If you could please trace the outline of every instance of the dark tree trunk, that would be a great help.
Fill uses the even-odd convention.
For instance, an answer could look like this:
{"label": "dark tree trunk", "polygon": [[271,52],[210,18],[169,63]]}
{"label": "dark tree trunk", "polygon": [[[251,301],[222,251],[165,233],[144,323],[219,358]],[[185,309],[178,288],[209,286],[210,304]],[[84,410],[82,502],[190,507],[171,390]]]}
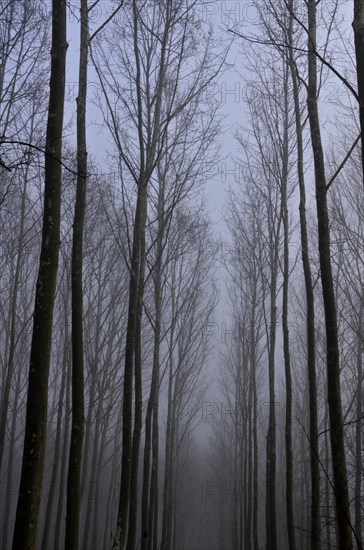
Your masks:
{"label": "dark tree trunk", "polygon": [[[163,208],[164,204],[163,181],[160,180],[164,176],[159,173],[160,181],[160,185],[158,201],[158,231],[156,247],[156,257],[154,279],[154,299],[155,305],[154,338],[153,363],[151,387],[147,408],[145,423],[144,467],[143,474],[142,515],[142,533],[141,550],[150,550],[152,547],[154,531],[154,523],[153,519],[156,515],[155,504],[156,476],[158,477],[156,470],[156,454],[158,454],[158,408],[159,386],[160,352],[161,326],[161,284],[162,262],[164,215]],[[150,463],[151,449],[153,445],[153,450],[152,469]]]}
{"label": "dark tree trunk", "polygon": [[66,52],[67,48],[66,35],[66,3],[61,0],[52,0],[52,50],[49,105],[46,144],[44,205],[41,252],[36,290],[30,360],[25,435],[21,477],[13,541],[13,550],[34,550],[36,543],[43,475],[47,420],[48,384],[51,348],[52,325],[60,240],[61,172],[62,141],[65,83]]}
{"label": "dark tree trunk", "polygon": [[137,288],[136,311],[136,317],[134,341],[134,363],[135,397],[134,424],[132,448],[132,462],[130,476],[129,522],[126,549],[131,550],[135,549],[137,523],[138,489],[139,454],[142,425],[142,412],[143,406],[142,383],[142,323],[143,303],[146,247],[145,236],[145,232],[147,216],[147,185],[142,180],[139,192],[141,199],[141,205],[140,242],[139,271]]}
{"label": "dark tree trunk", "polygon": [[[361,421],[357,421],[355,425],[355,449],[356,453],[355,464],[355,531],[359,549],[363,547],[362,522],[362,470],[363,466],[362,449],[362,425]],[[359,312],[357,343],[357,385],[356,408],[356,418],[361,419],[363,415],[363,363],[362,359],[363,347],[363,329],[364,297],[362,293]]]}
{"label": "dark tree trunk", "polygon": [[315,53],[316,49],[316,0],[308,0],[308,28],[309,32],[308,47],[309,52],[308,83],[308,94],[307,101],[312,145],[314,160],[318,225],[319,253],[325,317],[327,358],[327,377],[331,451],[332,455],[333,482],[336,505],[336,516],[338,543],[341,550],[348,550],[352,548],[352,534],[350,518],[350,507],[345,453],[340,383],[340,361],[338,340],[337,314],[332,271],[330,245],[330,231],[327,204],[325,170],[318,111],[317,98],[317,66]]}
{"label": "dark tree trunk", "polygon": [[[277,311],[277,284],[279,244],[280,227],[282,219],[282,212],[279,212],[278,227],[277,229],[270,228],[271,233],[270,242],[271,279],[270,286],[270,313],[268,339],[268,371],[269,393],[269,414],[266,449],[266,541],[267,549],[272,550],[277,550],[278,546],[277,537],[276,493],[276,414],[275,391],[275,359],[276,337]],[[272,210],[275,208],[271,205]],[[274,213],[270,214],[274,217]]]}
{"label": "dark tree trunk", "polygon": [[363,183],[364,181],[364,4],[362,0],[354,0],[354,17],[353,21],[354,39],[356,59],[359,105],[359,118],[361,134],[362,160],[362,171]]}
{"label": "dark tree trunk", "polygon": [[306,316],[307,350],[307,366],[309,389],[310,456],[311,470],[311,546],[312,550],[320,550],[321,546],[320,537],[320,473],[317,421],[317,389],[315,355],[315,310],[312,278],[308,245],[308,236],[306,214],[306,197],[304,172],[302,127],[298,83],[292,45],[293,33],[292,25],[293,3],[291,0],[290,7],[290,27],[289,31],[290,57],[290,66],[293,90],[297,144],[297,168],[300,198],[299,210],[301,239],[301,251],[305,285],[307,311]]}
{"label": "dark tree trunk", "polygon": [[285,91],[284,94],[284,102],[285,106],[284,115],[285,119],[284,123],[283,150],[283,160],[281,190],[281,198],[283,214],[283,228],[284,248],[283,271],[283,298],[282,319],[283,341],[285,372],[286,394],[285,435],[286,459],[286,505],[288,541],[290,550],[296,550],[296,545],[294,521],[293,496],[293,462],[292,439],[292,385],[291,362],[289,335],[288,313],[289,293],[289,230],[287,186],[288,186],[288,162],[289,152],[288,129],[289,122],[288,91],[288,65],[285,69],[284,82]]}
{"label": "dark tree trunk", "polygon": [[81,495],[81,473],[84,427],[85,423],[84,414],[84,371],[83,338],[83,257],[84,225],[86,201],[87,165],[86,134],[87,69],[89,33],[88,28],[88,0],[81,0],[80,39],[79,83],[77,102],[77,182],[73,229],[72,264],[72,421],[67,486],[67,502],[65,544],[65,550],[78,550],[79,546],[80,513]]}
{"label": "dark tree trunk", "polygon": [[147,197],[145,184],[142,181],[139,186],[134,227],[132,259],[130,280],[129,297],[129,305],[127,327],[123,394],[122,465],[120,495],[119,507],[117,523],[117,529],[114,542],[114,550],[118,549],[123,550],[127,536],[127,529],[129,513],[132,466],[132,451],[133,435],[132,420],[133,398],[133,380],[138,320],[139,281],[141,274],[140,270],[141,236],[144,229],[145,232],[145,220],[146,206],[145,202]]}
{"label": "dark tree trunk", "polygon": [[[123,550],[126,542],[128,550],[133,550],[136,530],[137,508],[137,485],[140,439],[142,424],[142,384],[141,361],[141,327],[143,304],[145,265],[145,237],[147,214],[148,184],[153,172],[160,138],[160,122],[165,78],[167,43],[170,30],[171,5],[167,2],[163,35],[161,42],[161,54],[159,71],[157,79],[156,98],[153,116],[153,129],[145,145],[143,103],[141,84],[141,62],[138,44],[140,16],[136,0],[132,2],[134,26],[133,33],[133,43],[136,65],[136,89],[138,109],[138,125],[140,162],[133,237],[129,293],[129,303],[125,355],[123,398],[123,432],[122,465],[120,495],[116,532],[113,546],[114,550]],[[133,399],[133,374],[135,383],[134,431],[132,419]]]}

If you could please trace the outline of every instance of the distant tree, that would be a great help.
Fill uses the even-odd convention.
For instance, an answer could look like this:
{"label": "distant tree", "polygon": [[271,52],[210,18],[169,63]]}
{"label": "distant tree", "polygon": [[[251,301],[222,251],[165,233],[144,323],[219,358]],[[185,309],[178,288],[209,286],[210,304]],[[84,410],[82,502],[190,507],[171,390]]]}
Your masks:
{"label": "distant tree", "polygon": [[165,460],[163,482],[163,502],[161,539],[160,546],[162,550],[169,550],[180,547],[182,543],[177,525],[183,523],[183,511],[180,496],[181,482],[188,454],[188,440],[194,424],[200,422],[197,415],[202,399],[204,385],[202,375],[210,343],[206,338],[205,329],[211,321],[217,297],[211,283],[211,272],[213,256],[206,245],[210,234],[208,224],[199,211],[195,212],[180,207],[176,213],[168,244],[169,268],[168,286],[169,302],[169,325],[165,372],[167,388],[167,401],[165,443]]}

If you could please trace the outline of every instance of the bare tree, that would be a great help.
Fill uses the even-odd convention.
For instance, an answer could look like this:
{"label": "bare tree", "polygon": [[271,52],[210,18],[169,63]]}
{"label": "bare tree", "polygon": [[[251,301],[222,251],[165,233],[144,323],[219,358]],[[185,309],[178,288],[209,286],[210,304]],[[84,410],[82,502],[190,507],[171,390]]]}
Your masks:
{"label": "bare tree", "polygon": [[[145,231],[147,218],[149,189],[152,176],[165,146],[167,130],[177,116],[182,115],[189,104],[193,104],[201,93],[219,72],[222,60],[217,64],[211,60],[208,52],[212,43],[211,34],[201,53],[201,57],[196,59],[193,55],[197,48],[197,37],[192,31],[194,23],[193,1],[186,6],[180,2],[169,2],[164,6],[153,3],[140,7],[134,2],[124,12],[125,21],[115,23],[112,36],[108,38],[109,46],[113,45],[115,51],[120,52],[118,78],[105,51],[98,44],[98,53],[103,69],[95,62],[106,102],[105,118],[116,144],[120,165],[128,170],[137,188],[137,194],[134,209],[133,234],[130,238],[130,276],[129,307],[125,354],[123,413],[123,432],[122,465],[119,512],[114,546],[124,548],[125,541],[129,550],[135,547],[138,502],[137,485],[140,441],[142,426],[142,348],[141,333],[145,277],[146,241]],[[187,88],[182,91],[180,82],[187,63],[192,63]],[[116,99],[121,108],[119,113],[114,111],[109,96],[111,92],[115,94]],[[124,120],[129,124],[127,133],[121,131]],[[123,50],[120,46],[120,40],[115,41],[116,36],[123,38]],[[121,184],[125,186],[125,175]],[[129,65],[132,57],[134,65]]]}
{"label": "bare tree", "polygon": [[315,170],[316,199],[318,222],[318,241],[325,316],[327,356],[327,385],[330,422],[330,437],[332,458],[339,546],[343,549],[348,549],[352,547],[352,532],[351,528],[347,473],[344,443],[340,380],[340,360],[338,342],[337,313],[332,271],[330,245],[330,232],[327,201],[326,179],[317,101],[317,61],[315,53],[316,49],[316,4],[314,0],[308,0],[308,82],[307,103]]}
{"label": "bare tree", "polygon": [[81,486],[81,473],[84,427],[84,353],[83,330],[83,239],[86,202],[87,162],[86,135],[87,68],[88,58],[89,26],[87,0],[82,0],[80,10],[80,49],[79,72],[79,90],[77,100],[77,182],[73,230],[72,259],[72,421],[67,486],[67,503],[65,545],[66,550],[79,550],[79,533]]}
{"label": "bare tree", "polygon": [[35,549],[38,523],[46,438],[48,383],[54,299],[58,262],[60,223],[61,189],[61,175],[62,139],[65,79],[65,65],[67,44],[66,39],[66,5],[60,0],[53,0],[52,23],[52,55],[48,119],[45,162],[45,185],[42,242],[35,301],[32,342],[30,359],[26,422],[22,469],[14,533],[13,550]]}
{"label": "bare tree", "polygon": [[320,531],[321,527],[320,514],[320,470],[318,446],[317,411],[317,389],[315,355],[315,313],[313,285],[309,253],[307,221],[306,216],[306,195],[304,169],[304,158],[303,129],[299,91],[299,84],[293,46],[293,2],[290,2],[289,7],[288,47],[289,61],[292,83],[297,145],[297,176],[299,187],[300,202],[299,206],[301,241],[301,252],[304,275],[307,309],[306,320],[307,342],[307,368],[309,387],[310,415],[309,413],[310,425],[309,433],[310,437],[311,479],[311,545],[313,550],[320,550]]}

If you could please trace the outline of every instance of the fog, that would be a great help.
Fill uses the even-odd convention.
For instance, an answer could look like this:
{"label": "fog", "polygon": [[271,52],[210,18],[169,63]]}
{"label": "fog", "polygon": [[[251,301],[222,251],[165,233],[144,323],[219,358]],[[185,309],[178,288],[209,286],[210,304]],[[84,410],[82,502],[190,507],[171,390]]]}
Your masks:
{"label": "fog", "polygon": [[0,3],[0,218],[1,229],[0,420],[0,549],[9,550],[280,550],[363,549],[363,271],[364,243],[363,164],[358,103],[364,100],[360,77],[364,62],[359,45],[364,19],[360,2],[323,1],[137,0],[7,0]]}

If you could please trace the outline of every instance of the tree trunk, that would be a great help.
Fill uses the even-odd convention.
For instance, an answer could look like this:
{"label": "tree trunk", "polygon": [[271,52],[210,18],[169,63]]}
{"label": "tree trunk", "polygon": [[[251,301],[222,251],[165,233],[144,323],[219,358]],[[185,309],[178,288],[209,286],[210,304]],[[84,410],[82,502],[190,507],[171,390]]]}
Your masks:
{"label": "tree trunk", "polygon": [[62,443],[62,419],[64,407],[63,397],[67,391],[67,378],[69,338],[68,321],[68,280],[67,282],[66,295],[64,301],[65,329],[64,329],[63,356],[61,366],[61,377],[60,394],[62,397],[59,402],[57,416],[56,435],[54,447],[54,454],[49,492],[44,523],[44,528],[42,536],[41,550],[48,550],[49,546],[49,537],[51,529],[52,514],[54,506],[54,498],[57,486],[58,474],[61,463],[60,459]]}
{"label": "tree trunk", "polygon": [[317,102],[317,66],[315,53],[316,49],[316,0],[308,0],[308,28],[309,32],[308,45],[308,92],[307,101],[312,145],[314,160],[318,225],[319,253],[325,315],[327,359],[327,372],[328,398],[330,425],[330,437],[332,458],[333,478],[336,506],[336,516],[338,539],[338,543],[341,550],[349,550],[352,546],[352,536],[350,516],[350,507],[344,441],[340,380],[340,358],[339,354],[336,300],[334,291],[330,247],[330,231],[327,204],[325,171]]}
{"label": "tree trunk", "polygon": [[[153,172],[160,136],[160,124],[167,51],[167,45],[170,29],[171,5],[167,2],[163,35],[161,42],[161,53],[160,64],[156,87],[156,101],[153,116],[153,128],[145,146],[144,134],[144,118],[142,104],[141,73],[141,62],[138,44],[139,36],[139,13],[136,0],[132,1],[134,26],[133,35],[133,43],[136,65],[136,88],[138,107],[138,123],[140,164],[139,169],[138,186],[134,225],[129,292],[129,302],[125,354],[125,358],[123,398],[123,438],[121,484],[117,526],[113,548],[115,550],[124,550],[125,541],[129,538],[128,545],[128,550],[133,550],[136,529],[137,507],[137,484],[140,437],[142,425],[142,391],[141,368],[141,325],[143,304],[145,261],[145,237],[147,214],[148,184]],[[133,383],[133,373],[135,378],[135,402],[134,433],[132,429]],[[130,539],[127,531],[128,527],[130,531]]]}
{"label": "tree trunk", "polygon": [[359,102],[359,119],[361,134],[361,149],[362,171],[363,183],[364,181],[364,4],[362,0],[354,0],[354,16],[353,21],[354,39],[356,59],[357,78]]}
{"label": "tree trunk", "polygon": [[135,356],[135,348],[137,339],[139,288],[141,274],[140,270],[141,236],[144,229],[145,232],[145,222],[146,206],[145,202],[147,197],[146,187],[142,181],[139,185],[136,212],[134,226],[132,261],[131,269],[129,295],[129,304],[126,341],[123,395],[123,435],[121,485],[117,527],[114,544],[114,550],[123,550],[127,535],[127,529],[129,513],[130,497],[130,484],[132,469],[132,444],[133,440],[132,429],[133,387],[133,379]]}
{"label": "tree trunk", "polygon": [[300,198],[299,210],[301,239],[301,251],[304,276],[307,308],[306,319],[307,347],[307,366],[309,389],[310,456],[311,470],[311,546],[312,550],[320,550],[321,546],[320,537],[320,472],[317,423],[317,389],[315,355],[315,313],[313,287],[309,255],[306,213],[306,198],[304,172],[302,127],[297,76],[292,45],[293,33],[293,1],[291,0],[290,7],[289,42],[290,66],[293,90],[297,144],[297,167]]}
{"label": "tree trunk", "polygon": [[71,373],[71,353],[67,356],[67,374],[66,397],[65,402],[64,431],[61,449],[62,449],[60,459],[61,464],[59,484],[59,493],[57,503],[57,508],[54,531],[53,542],[53,546],[54,550],[60,550],[62,546],[61,541],[63,533],[63,525],[65,508],[64,503],[64,499],[66,491],[67,475],[67,462],[70,431],[69,427],[71,423]]}
{"label": "tree trunk", "polygon": [[362,500],[362,493],[361,489],[362,481],[362,469],[363,465],[362,452],[362,424],[360,420],[363,415],[363,363],[362,359],[363,347],[363,329],[364,297],[362,293],[360,304],[358,324],[357,359],[357,385],[356,408],[356,415],[357,421],[355,425],[355,449],[356,453],[355,464],[355,531],[359,548],[363,548],[362,523],[362,512],[361,508]]}
{"label": "tree trunk", "polygon": [[87,71],[89,32],[88,27],[88,0],[81,0],[79,78],[77,104],[77,182],[73,229],[72,262],[72,422],[67,483],[67,502],[65,544],[65,550],[78,550],[79,544],[81,493],[81,473],[84,427],[85,423],[84,414],[84,372],[83,339],[83,242],[86,201],[87,169],[86,128]]}
{"label": "tree trunk", "polygon": [[[162,534],[161,546],[161,550],[169,550],[171,542],[171,533],[170,529],[171,519],[171,511],[172,505],[171,498],[172,472],[172,440],[173,436],[172,429],[172,406],[173,388],[174,366],[173,354],[175,326],[175,314],[176,310],[174,293],[172,291],[172,300],[171,311],[172,321],[169,340],[169,354],[168,361],[169,365],[167,403],[167,419],[166,432],[165,455],[165,466],[163,492]],[[175,278],[175,274],[173,270],[171,285],[172,289],[174,288]]]}
{"label": "tree trunk", "polygon": [[284,248],[283,271],[283,298],[282,321],[284,361],[285,369],[286,397],[285,432],[286,462],[286,503],[287,525],[288,542],[290,550],[295,550],[296,546],[294,520],[293,497],[293,462],[292,439],[292,382],[288,314],[289,286],[289,226],[287,197],[289,149],[288,136],[289,113],[288,100],[288,65],[285,69],[284,82],[284,103],[285,107],[284,114],[284,133],[282,145],[283,149],[282,164],[281,198],[283,213],[283,228]]}
{"label": "tree trunk", "polygon": [[17,374],[15,392],[13,407],[13,412],[11,424],[10,436],[9,438],[11,442],[9,452],[6,483],[5,485],[7,489],[4,506],[5,514],[3,528],[3,544],[2,548],[6,549],[9,548],[8,543],[10,533],[9,524],[10,524],[12,508],[12,500],[13,493],[11,489],[13,486],[13,477],[14,465],[16,458],[16,443],[18,418],[14,411],[18,411],[21,392],[21,384],[22,380],[21,373],[22,375],[20,368]]}
{"label": "tree trunk", "polygon": [[20,275],[21,271],[23,247],[24,245],[24,234],[25,212],[27,193],[27,184],[29,167],[27,166],[25,171],[24,180],[24,187],[22,193],[19,233],[16,260],[14,280],[12,291],[10,321],[10,330],[8,358],[4,384],[2,388],[1,397],[0,432],[0,471],[1,469],[5,444],[5,438],[10,395],[12,376],[13,378],[15,352],[16,348],[16,325]]}
{"label": "tree trunk", "polygon": [[46,142],[44,208],[41,251],[35,301],[29,375],[25,435],[21,477],[13,541],[13,550],[35,550],[36,542],[42,486],[46,438],[48,387],[54,302],[60,240],[61,169],[63,119],[64,107],[66,52],[67,47],[66,36],[66,4],[61,0],[53,0],[52,25],[52,50],[49,105]]}
{"label": "tree trunk", "polygon": [[252,316],[250,337],[251,345],[250,361],[251,363],[251,378],[253,407],[252,426],[253,448],[253,474],[252,478],[253,486],[253,500],[252,523],[253,545],[254,550],[259,550],[258,527],[258,496],[259,484],[258,471],[259,467],[257,423],[258,422],[257,413],[258,398],[257,395],[257,376],[256,372],[257,366],[256,356],[257,346],[256,308],[256,287],[254,283],[254,290],[252,304]]}
{"label": "tree trunk", "polygon": [[[277,550],[277,527],[276,504],[276,414],[275,391],[275,357],[276,337],[277,309],[276,300],[277,286],[279,242],[280,228],[282,217],[281,213],[279,213],[278,228],[270,227],[270,259],[271,263],[270,296],[270,316],[268,338],[268,369],[269,391],[269,415],[266,450],[266,541],[267,549],[272,550]],[[269,206],[273,211],[274,207],[272,204]],[[275,214],[271,212],[272,219]]]}
{"label": "tree trunk", "polygon": [[136,313],[134,343],[134,369],[135,391],[134,422],[134,426],[132,448],[132,460],[130,476],[129,520],[128,535],[126,547],[127,550],[134,550],[135,546],[137,522],[138,494],[139,451],[142,426],[142,412],[143,406],[142,383],[142,322],[145,266],[145,257],[146,251],[145,232],[147,216],[147,184],[142,181],[139,189],[141,209],[140,214],[140,230],[138,238],[140,243],[138,273],[138,280],[136,292]]}
{"label": "tree trunk", "polygon": [[[155,309],[153,363],[151,386],[145,422],[145,437],[142,504],[142,533],[141,550],[151,550],[153,545],[155,508],[156,503],[155,496],[157,471],[155,471],[158,463],[158,409],[159,387],[160,353],[161,327],[162,286],[162,257],[164,234],[164,182],[163,180],[164,174],[159,170],[158,221],[156,249],[156,258],[154,271],[154,299]],[[153,445],[152,469],[150,464],[151,448]]]}

